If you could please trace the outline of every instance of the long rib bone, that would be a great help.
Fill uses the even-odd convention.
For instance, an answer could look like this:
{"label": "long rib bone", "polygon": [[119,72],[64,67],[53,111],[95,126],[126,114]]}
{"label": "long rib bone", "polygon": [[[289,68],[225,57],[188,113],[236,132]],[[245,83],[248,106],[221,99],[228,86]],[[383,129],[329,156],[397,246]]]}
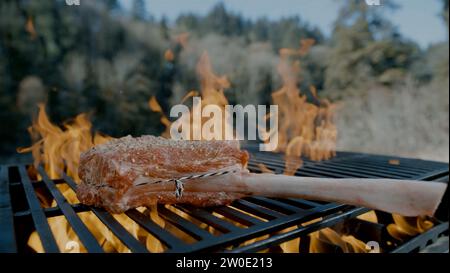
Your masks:
{"label": "long rib bone", "polygon": [[[193,192],[222,192],[237,193],[247,195],[260,195],[270,197],[285,197],[336,202],[359,206],[363,206],[392,213],[396,213],[406,216],[433,215],[441,200],[447,185],[439,182],[408,180],[384,179],[350,178],[346,179],[299,177],[282,175],[266,174],[256,174],[245,171],[236,171],[215,172],[183,178],[184,191]],[[148,191],[168,191],[173,190],[171,184],[150,182],[145,184]]]}

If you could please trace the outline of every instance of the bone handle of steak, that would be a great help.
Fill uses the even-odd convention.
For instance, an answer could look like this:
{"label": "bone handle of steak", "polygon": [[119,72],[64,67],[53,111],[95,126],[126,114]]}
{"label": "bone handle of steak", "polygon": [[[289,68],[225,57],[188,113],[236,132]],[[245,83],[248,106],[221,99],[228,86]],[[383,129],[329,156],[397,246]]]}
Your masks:
{"label": "bone handle of steak", "polygon": [[446,188],[446,184],[435,182],[403,180],[383,179],[340,179],[299,177],[282,175],[264,174],[251,174],[242,176],[242,181],[246,187],[252,194],[276,197],[295,197],[316,200],[330,201],[366,207],[407,216],[433,215],[439,204],[444,194]]}
{"label": "bone handle of steak", "polygon": [[351,179],[319,178],[300,177],[281,175],[244,173],[237,175],[200,180],[186,183],[185,191],[224,192],[234,192],[271,197],[287,197],[336,202],[365,207],[408,216],[433,215],[439,204],[445,191],[446,184],[436,182],[408,180],[378,179],[361,179],[357,178]]}

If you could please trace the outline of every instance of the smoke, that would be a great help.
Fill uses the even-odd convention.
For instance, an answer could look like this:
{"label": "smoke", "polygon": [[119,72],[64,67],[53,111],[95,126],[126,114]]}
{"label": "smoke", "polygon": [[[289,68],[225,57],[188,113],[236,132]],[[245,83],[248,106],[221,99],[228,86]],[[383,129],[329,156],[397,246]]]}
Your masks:
{"label": "smoke", "polygon": [[[338,103],[338,109],[336,119],[338,130],[338,150],[381,154],[420,158],[432,160],[449,161],[449,103],[448,78],[446,83],[436,82],[423,86],[418,86],[413,80],[409,80],[404,84],[395,88],[373,87],[368,90],[357,95],[342,98]],[[189,44],[180,55],[180,63],[189,70],[194,71],[200,56],[205,50],[209,53],[214,70],[219,75],[227,75],[232,85],[226,94],[231,103],[247,104],[270,103],[270,94],[281,86],[280,79],[276,70],[279,58],[268,43],[254,43],[247,45],[241,38],[230,38],[211,34],[203,37],[191,37]],[[174,103],[178,103],[185,94],[196,87],[177,82],[174,86]],[[312,57],[325,56],[326,48],[318,47],[311,50]],[[308,75],[306,70],[301,75]]]}
{"label": "smoke", "polygon": [[[246,44],[243,38],[232,38],[211,34],[203,37],[191,37],[188,46],[184,49],[180,55],[180,63],[189,70],[194,71],[201,54],[206,50],[209,54],[215,73],[219,75],[226,75],[231,83],[231,88],[226,91],[227,97],[236,103],[243,104],[259,104],[264,102],[273,90],[264,90],[269,86],[278,81],[278,77],[275,69],[278,59],[269,43],[256,43]],[[184,93],[194,88],[186,85]],[[181,88],[176,88],[175,96],[182,97],[178,93]]]}
{"label": "smoke", "polygon": [[410,80],[404,85],[394,89],[374,88],[370,89],[365,96],[344,99],[340,105],[337,115],[338,137],[338,150],[363,152],[411,157],[449,162],[449,84],[447,79],[445,83],[435,82],[425,86],[418,87]]}

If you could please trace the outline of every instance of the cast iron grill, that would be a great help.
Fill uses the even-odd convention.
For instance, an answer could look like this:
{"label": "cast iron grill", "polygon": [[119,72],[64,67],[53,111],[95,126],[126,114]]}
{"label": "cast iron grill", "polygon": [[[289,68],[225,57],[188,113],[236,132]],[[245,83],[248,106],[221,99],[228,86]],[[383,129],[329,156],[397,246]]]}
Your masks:
{"label": "cast iron grill", "polygon": [[[217,230],[221,234],[214,234],[190,221],[164,206],[157,207],[159,215],[182,232],[194,238],[194,242],[187,242],[152,221],[149,216],[135,209],[125,212],[127,216],[160,241],[167,248],[167,252],[255,252],[263,250],[279,251],[279,244],[300,237],[300,251],[307,251],[310,233],[324,228],[342,225],[359,233],[361,240],[377,240],[384,252],[418,252],[441,237],[448,234],[448,199],[447,192],[436,216],[434,227],[427,231],[405,242],[396,242],[387,246],[386,241],[392,241],[386,231],[386,224],[392,219],[390,214],[376,211],[379,220],[377,224],[355,218],[370,209],[341,204],[320,202],[291,198],[285,199],[261,197],[250,197],[236,201],[229,206],[222,206],[210,208],[198,208],[182,205],[174,205],[176,209]],[[60,252],[48,222],[48,218],[64,215],[81,242],[88,252],[104,252],[104,249],[77,214],[90,210],[131,252],[148,252],[146,245],[137,239],[109,213],[102,209],[69,203],[58,189],[57,184],[65,183],[75,190],[77,184],[64,173],[60,179],[51,180],[42,167],[37,170],[42,177],[41,181],[32,181],[27,172],[27,165],[0,165],[0,252],[26,252],[31,250],[27,247],[27,241],[31,232],[36,229],[45,252]],[[448,164],[422,160],[343,152],[338,152],[337,156],[330,160],[318,162],[303,159],[303,166],[294,174],[300,176],[327,177],[384,178],[413,179],[448,183]],[[251,147],[247,147],[252,155],[248,168],[253,172],[260,172],[259,164],[263,164],[276,173],[282,173],[284,168],[284,160],[281,154],[259,152]],[[43,208],[35,191],[39,188],[48,191],[56,201],[57,207]],[[271,235],[247,244],[242,243],[264,235]],[[322,219],[306,225],[303,224],[320,217]]]}

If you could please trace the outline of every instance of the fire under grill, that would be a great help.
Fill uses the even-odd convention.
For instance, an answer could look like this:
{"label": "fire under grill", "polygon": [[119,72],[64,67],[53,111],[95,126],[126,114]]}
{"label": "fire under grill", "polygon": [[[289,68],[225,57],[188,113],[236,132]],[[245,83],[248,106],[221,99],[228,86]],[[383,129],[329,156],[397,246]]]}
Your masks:
{"label": "fire under grill", "polygon": [[[383,252],[419,252],[443,237],[448,236],[448,192],[446,194],[434,221],[433,227],[422,233],[405,240],[398,240],[388,234],[387,225],[392,222],[392,215],[376,211],[377,223],[356,217],[371,210],[342,204],[320,202],[298,199],[286,199],[259,197],[250,197],[236,201],[229,206],[223,206],[208,208],[196,208],[184,205],[166,206],[158,206],[158,215],[179,230],[175,234],[160,226],[144,213],[136,209],[125,212],[126,216],[162,243],[167,252],[256,252],[260,251],[281,252],[280,244],[299,238],[298,246],[299,252],[308,252],[311,242],[310,234],[325,228],[339,228],[342,232],[351,234],[363,242],[377,242]],[[150,252],[145,244],[135,236],[111,214],[102,209],[89,207],[76,203],[70,203],[60,191],[57,185],[66,184],[75,190],[77,184],[68,176],[64,174],[60,179],[53,180],[48,177],[43,168],[37,170],[42,178],[38,182],[28,174],[27,165],[0,165],[0,252],[30,252],[27,242],[31,233],[37,231],[44,252],[65,252],[59,248],[48,222],[51,217],[64,216],[77,236],[80,242],[88,252],[104,252],[105,250],[87,225],[82,220],[78,214],[90,211],[132,252]],[[348,177],[363,178],[384,178],[413,179],[448,183],[448,164],[436,162],[394,157],[379,156],[356,153],[338,152],[336,157],[330,160],[318,162],[303,159],[303,166],[294,175],[301,176],[342,178]],[[283,155],[259,152],[249,147],[251,154],[249,169],[253,172],[261,172],[261,164],[276,173],[283,173],[285,162]],[[38,192],[47,192],[58,204],[52,207],[43,207]],[[179,237],[182,233],[194,239],[188,242]],[[175,211],[181,211],[191,217],[184,217]],[[210,232],[212,227],[216,232]]]}

